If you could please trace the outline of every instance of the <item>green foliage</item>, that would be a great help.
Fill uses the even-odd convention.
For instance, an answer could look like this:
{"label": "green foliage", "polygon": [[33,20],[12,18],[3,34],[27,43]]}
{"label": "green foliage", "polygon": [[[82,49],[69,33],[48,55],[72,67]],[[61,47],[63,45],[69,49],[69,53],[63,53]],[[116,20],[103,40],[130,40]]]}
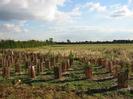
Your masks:
{"label": "green foliage", "polygon": [[71,73],[70,76],[72,79],[78,79],[79,78],[77,74],[75,73]]}
{"label": "green foliage", "polygon": [[43,46],[47,43],[44,42],[32,40],[26,41],[21,41],[7,40],[1,40],[0,43],[0,48],[27,48],[36,47]]}
{"label": "green foliage", "polygon": [[53,38],[50,38],[44,42],[46,42],[46,45],[53,45],[54,43]]}
{"label": "green foliage", "polygon": [[77,88],[72,84],[68,83],[64,85],[63,88],[63,89],[67,91],[71,90],[75,90]]}
{"label": "green foliage", "polygon": [[104,99],[103,95],[101,94],[95,94],[95,96],[99,99]]}
{"label": "green foliage", "polygon": [[68,57],[70,58],[68,59],[73,59],[74,58],[74,54],[71,52],[70,52]]}
{"label": "green foliage", "polygon": [[1,40],[0,43],[0,48],[30,48],[39,47],[47,45],[51,45],[55,42],[53,42],[53,38],[49,38],[49,40],[43,41],[32,40],[26,41],[21,41],[7,40]]}
{"label": "green foliage", "polygon": [[89,67],[93,67],[91,65],[93,64],[84,63],[83,65],[84,69],[88,68]]}

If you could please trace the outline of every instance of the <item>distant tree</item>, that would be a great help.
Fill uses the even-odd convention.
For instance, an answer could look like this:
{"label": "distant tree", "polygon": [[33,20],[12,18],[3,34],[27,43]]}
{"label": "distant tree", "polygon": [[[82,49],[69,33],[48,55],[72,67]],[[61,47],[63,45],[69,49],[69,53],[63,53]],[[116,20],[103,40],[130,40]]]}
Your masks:
{"label": "distant tree", "polygon": [[71,43],[72,42],[68,39],[67,38],[67,43]]}
{"label": "distant tree", "polygon": [[45,44],[49,44],[49,40],[44,41],[47,43]]}
{"label": "distant tree", "polygon": [[45,41],[47,45],[51,45],[54,44],[53,38],[49,38],[49,39]]}
{"label": "distant tree", "polygon": [[53,43],[53,38],[49,38],[50,45],[51,44]]}
{"label": "distant tree", "polygon": [[1,40],[0,43],[0,48],[24,48],[33,47],[37,47],[46,45],[46,42],[38,41],[33,40],[25,41],[21,41],[7,40]]}

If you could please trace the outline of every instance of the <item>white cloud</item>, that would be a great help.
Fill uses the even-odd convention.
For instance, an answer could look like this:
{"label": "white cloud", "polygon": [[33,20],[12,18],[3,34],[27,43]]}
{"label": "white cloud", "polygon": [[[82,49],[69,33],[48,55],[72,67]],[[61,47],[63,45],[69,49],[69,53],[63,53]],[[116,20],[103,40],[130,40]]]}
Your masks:
{"label": "white cloud", "polygon": [[[68,16],[70,19],[72,15],[70,13],[72,12],[63,12],[59,10],[58,11],[58,6],[63,6],[63,4],[68,0],[20,0],[22,1],[16,0],[2,0],[0,4],[0,20],[37,20],[52,21],[68,19]],[[75,15],[77,14],[76,12]]]}
{"label": "white cloud", "polygon": [[90,11],[99,12],[97,13],[102,13],[103,16],[108,17],[115,18],[128,17],[132,18],[133,16],[133,0],[129,0],[127,4],[124,5],[120,4],[116,4],[107,6],[106,4],[106,6],[101,4],[100,3],[100,2],[95,3],[93,2],[88,2],[85,4],[81,6],[84,8],[86,8],[90,10]]}
{"label": "white cloud", "polygon": [[60,27],[55,27],[54,29],[50,28],[52,29],[48,31],[50,32],[52,37],[54,37],[54,39],[62,41],[65,41],[67,39],[74,40],[72,41],[77,41],[81,40],[81,41],[85,40],[83,41],[88,40],[107,40],[122,39],[133,39],[132,32],[133,34],[133,29],[129,29],[123,28],[124,29],[118,28],[109,27],[105,26],[107,27],[91,26],[72,26],[64,27],[58,26]]}
{"label": "white cloud", "polygon": [[133,2],[133,0],[128,0],[128,4],[132,4]]}
{"label": "white cloud", "polygon": [[73,9],[71,10],[73,11],[67,12],[63,12],[57,11],[56,15],[55,13],[55,18],[58,23],[59,23],[62,22],[60,23],[65,22],[69,22],[69,23],[73,22],[73,17],[77,17],[81,15],[80,10],[81,9],[77,7]]}
{"label": "white cloud", "polygon": [[[56,40],[65,41],[67,39],[74,40],[72,41],[77,41],[82,40],[80,41],[91,40],[105,40],[122,39],[133,39],[132,32],[133,34],[133,29],[129,28],[125,28],[121,29],[122,28],[117,28],[105,26],[106,27],[98,26],[81,25],[74,25],[64,26],[60,25],[58,26],[54,26],[50,27],[45,31],[41,31],[37,33],[34,31],[26,33],[27,32],[21,33],[1,33],[1,30],[0,33],[0,39],[8,39],[23,40],[27,40],[31,39],[42,40],[49,39],[47,38],[53,37],[55,41]],[[13,27],[13,25],[6,25],[6,29],[10,27]],[[2,28],[0,25],[0,29]],[[8,30],[10,31],[9,28]]]}
{"label": "white cloud", "polygon": [[3,33],[17,33],[28,32],[28,30],[21,27],[21,26],[13,24],[1,24],[0,27],[0,32]]}
{"label": "white cloud", "polygon": [[87,25],[76,25],[62,26],[58,25],[60,26],[50,27],[48,30],[48,32],[51,33],[56,33],[54,34],[60,33],[60,34],[64,33],[68,34],[66,33],[72,33],[70,34],[75,33],[75,34],[78,33],[84,33],[85,32],[89,34],[97,33],[101,33],[101,35],[107,34],[108,35],[110,33],[133,33],[133,29],[131,28],[120,28],[116,27],[118,28],[106,26],[102,27],[104,26],[93,26],[89,25],[91,26]]}
{"label": "white cloud", "polygon": [[133,11],[129,9],[127,5],[124,5],[122,6],[117,7],[112,11],[111,16],[112,17],[133,17]]}
{"label": "white cloud", "polygon": [[[131,5],[132,2],[133,4],[133,0],[131,0],[127,1],[130,3],[124,5],[120,4],[110,5],[109,6],[101,4],[100,2],[96,2],[96,3],[92,2],[88,2],[85,4],[78,5],[74,7],[69,11],[68,12],[60,11],[58,7],[60,6],[64,6],[65,2],[71,2],[72,4],[72,0],[21,0],[0,0],[0,20],[6,20],[7,23],[5,24],[0,25],[0,40],[1,38],[24,39],[42,39],[42,40],[46,39],[50,37],[55,37],[63,40],[64,39],[70,39],[68,38],[75,40],[95,40],[112,39],[116,32],[118,37],[119,34],[121,38],[121,33],[123,33],[123,38],[129,38],[124,34],[128,33],[130,34],[130,38],[133,31],[133,29],[129,28],[130,29],[119,28],[115,28],[115,24],[112,22],[114,26],[114,28],[106,27],[106,25],[98,25],[101,24],[96,22],[95,24],[99,26],[79,26],[84,24],[84,25],[91,20],[91,18],[85,19],[80,24],[80,17],[79,20],[75,25],[75,23],[69,24],[65,24],[68,22],[73,22],[73,18],[74,19],[80,16],[82,20],[81,11],[86,14],[85,10],[86,11],[85,9],[95,12],[99,14],[100,12],[102,16],[102,20],[106,23],[106,19],[104,20],[105,16],[112,18],[131,17],[133,17],[133,8]],[[28,20],[34,20],[49,21],[52,26],[47,24],[45,21],[42,28],[38,28],[38,30],[33,29],[33,30],[30,27],[31,31],[30,33],[27,29],[23,29],[27,26],[24,26],[27,19]],[[19,24],[9,24],[8,21],[11,20],[19,20]],[[61,21],[61,24],[55,24],[55,22],[60,23]],[[90,22],[89,24],[93,23],[94,22]],[[120,27],[122,27],[121,24]],[[109,25],[110,27],[110,22]]]}
{"label": "white cloud", "polygon": [[106,10],[106,6],[103,6],[99,3],[97,3],[89,2],[85,4],[84,7],[87,8],[88,8],[93,11],[100,12],[105,12]]}

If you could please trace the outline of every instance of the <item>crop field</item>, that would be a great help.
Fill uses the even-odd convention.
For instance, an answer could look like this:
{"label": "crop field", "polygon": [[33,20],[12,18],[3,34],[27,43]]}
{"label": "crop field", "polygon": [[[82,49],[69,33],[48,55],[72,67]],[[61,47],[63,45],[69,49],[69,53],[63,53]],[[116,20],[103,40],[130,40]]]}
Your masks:
{"label": "crop field", "polygon": [[54,44],[56,45],[52,45],[35,48],[0,49],[0,99],[132,99],[133,97],[133,44],[68,44],[60,45]]}

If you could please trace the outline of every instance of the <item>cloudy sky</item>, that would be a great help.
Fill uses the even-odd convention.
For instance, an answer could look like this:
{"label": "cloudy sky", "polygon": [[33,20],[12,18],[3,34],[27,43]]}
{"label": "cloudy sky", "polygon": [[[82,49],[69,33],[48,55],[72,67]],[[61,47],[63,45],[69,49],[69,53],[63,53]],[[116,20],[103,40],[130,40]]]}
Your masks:
{"label": "cloudy sky", "polygon": [[125,39],[133,39],[133,0],[0,0],[0,39],[4,39],[25,40],[35,39],[38,40],[45,40],[51,37],[52,37],[57,41],[66,41],[66,39],[69,39],[73,41],[90,40],[104,40]]}

